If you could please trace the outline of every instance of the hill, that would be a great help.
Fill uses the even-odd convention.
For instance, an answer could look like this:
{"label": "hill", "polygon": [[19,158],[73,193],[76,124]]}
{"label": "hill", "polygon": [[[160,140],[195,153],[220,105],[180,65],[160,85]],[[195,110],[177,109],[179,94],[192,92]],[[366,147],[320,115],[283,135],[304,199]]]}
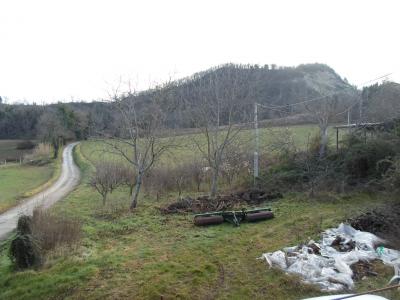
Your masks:
{"label": "hill", "polygon": [[[249,113],[251,113],[254,102],[266,105],[287,106],[287,108],[279,111],[273,110],[263,110],[260,114],[260,119],[267,119],[280,118],[286,115],[305,114],[303,106],[290,107],[289,105],[306,99],[333,94],[344,93],[355,93],[356,91],[347,81],[342,79],[332,68],[323,64],[306,64],[295,67],[278,67],[274,65],[243,65],[225,64],[173,82],[158,88],[144,91],[134,95],[143,108],[148,101],[161,91],[164,95],[163,100],[163,107],[167,111],[171,127],[187,128],[193,125],[186,116],[185,111],[190,105],[196,105],[195,89],[202,89],[207,92],[211,88],[218,89],[217,93],[221,93],[225,90],[234,86],[238,92],[236,96],[247,105]],[[92,131],[107,131],[114,134],[117,130],[114,114],[109,104],[104,102],[78,103],[69,103],[43,106],[33,105],[12,105],[0,104],[0,138],[4,139],[17,138],[35,138],[38,134],[39,120],[45,111],[56,114],[57,108],[61,105],[75,114],[82,132],[88,134]],[[183,97],[187,100],[185,106],[180,102]],[[226,74],[231,74],[228,81]],[[219,82],[218,86],[214,82]]]}

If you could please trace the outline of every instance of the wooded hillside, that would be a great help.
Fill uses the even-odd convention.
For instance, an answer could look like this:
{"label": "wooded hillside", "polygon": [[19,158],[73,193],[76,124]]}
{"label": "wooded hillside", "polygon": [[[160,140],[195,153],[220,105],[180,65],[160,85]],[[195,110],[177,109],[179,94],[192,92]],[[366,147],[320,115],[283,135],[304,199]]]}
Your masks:
{"label": "wooded hillside", "polygon": [[[214,88],[214,94],[218,95],[235,87],[235,97],[242,102],[248,114],[252,113],[254,102],[269,106],[280,106],[280,109],[263,109],[260,113],[260,119],[272,119],[298,115],[304,116],[308,113],[305,107],[301,105],[291,106],[291,104],[323,96],[338,96],[340,101],[346,101],[351,97],[359,97],[360,92],[343,79],[331,68],[323,64],[307,64],[294,67],[279,67],[275,65],[241,65],[227,64],[198,73],[186,78],[169,83],[157,88],[129,95],[136,98],[141,107],[146,107],[146,103],[163,92],[162,106],[168,116],[168,126],[176,128],[190,128],[195,126],[186,112],[199,103],[199,95],[206,96],[208,91]],[[118,134],[118,122],[110,104],[106,102],[79,102],[45,105],[20,105],[0,104],[0,139],[31,138],[40,138],[40,127],[49,124],[49,115],[55,116],[59,123],[60,127],[68,131],[67,137],[72,139],[76,138],[81,139],[96,132],[107,132],[111,134]],[[400,109],[397,100],[400,96],[400,85],[393,83],[385,83],[381,85],[374,85],[362,92],[364,107],[370,109],[364,116],[372,121],[382,119],[382,104],[391,115],[396,114]],[[358,109],[353,109],[352,114],[352,120],[358,117]],[[339,118],[346,119],[344,115]],[[245,120],[236,120],[240,122]]]}

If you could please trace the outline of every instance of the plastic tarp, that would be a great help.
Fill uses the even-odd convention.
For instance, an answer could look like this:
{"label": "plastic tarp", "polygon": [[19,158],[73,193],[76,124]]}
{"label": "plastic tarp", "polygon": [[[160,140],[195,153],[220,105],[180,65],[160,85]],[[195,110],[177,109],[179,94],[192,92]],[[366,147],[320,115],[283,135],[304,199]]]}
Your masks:
{"label": "plastic tarp", "polygon": [[354,288],[354,283],[352,278],[353,272],[350,266],[359,261],[370,261],[378,259],[386,264],[394,267],[395,274],[391,281],[392,282],[400,279],[400,252],[396,250],[385,248],[381,246],[384,242],[383,240],[373,234],[357,230],[350,226],[342,223],[339,227],[326,230],[322,234],[322,239],[317,242],[311,240],[308,244],[299,246],[289,247],[274,252],[262,254],[262,259],[266,260],[270,267],[277,267],[288,273],[300,275],[304,282],[315,284],[319,286],[321,290],[330,292]]}

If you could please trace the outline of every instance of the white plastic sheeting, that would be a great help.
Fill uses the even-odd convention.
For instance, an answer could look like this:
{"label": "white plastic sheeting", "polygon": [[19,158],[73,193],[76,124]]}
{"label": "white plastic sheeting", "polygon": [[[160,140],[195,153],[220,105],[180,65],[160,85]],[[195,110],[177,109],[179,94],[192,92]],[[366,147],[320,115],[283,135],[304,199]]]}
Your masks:
{"label": "white plastic sheeting", "polygon": [[393,266],[395,271],[395,275],[391,281],[398,280],[400,275],[400,252],[396,250],[376,246],[385,242],[373,234],[357,230],[349,225],[341,224],[338,228],[329,229],[323,232],[322,239],[318,242],[310,241],[307,245],[288,247],[281,250],[270,253],[264,253],[262,256],[268,263],[270,267],[274,266],[280,268],[288,273],[297,274],[303,278],[304,282],[316,284],[324,291],[337,291],[345,289],[351,289],[355,286],[352,278],[353,274],[350,266],[359,261],[369,261],[377,259],[388,265]]}

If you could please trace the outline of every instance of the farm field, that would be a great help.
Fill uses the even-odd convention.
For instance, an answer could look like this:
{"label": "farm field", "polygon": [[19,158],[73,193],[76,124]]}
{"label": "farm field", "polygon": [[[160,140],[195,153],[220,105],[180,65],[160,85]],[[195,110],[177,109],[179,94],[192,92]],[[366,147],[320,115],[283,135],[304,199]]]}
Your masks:
{"label": "farm field", "polygon": [[[25,194],[35,189],[48,181],[52,177],[54,170],[54,163],[49,164],[42,166],[33,166],[16,163],[9,163],[6,165],[0,165],[0,213],[16,205],[20,201],[21,201]],[[15,149],[19,140],[0,140],[0,163],[5,159],[9,160],[13,159],[17,159],[24,154],[31,152],[29,151]]]}
{"label": "farm field", "polygon": [[11,161],[18,161],[23,158],[24,155],[31,152],[31,150],[22,150],[16,149],[17,145],[21,140],[0,140],[0,164],[4,164],[4,160]]}
{"label": "farm field", "polygon": [[[159,208],[176,199],[177,195],[172,192],[156,201],[154,197],[142,193],[137,210],[132,213],[128,211],[129,201],[127,190],[119,189],[110,194],[106,208],[102,207],[100,196],[86,184],[87,180],[93,169],[92,164],[99,157],[93,153],[95,142],[82,142],[75,151],[75,158],[83,172],[83,183],[63,201],[53,207],[54,212],[77,218],[83,223],[83,239],[81,245],[73,249],[68,249],[68,256],[61,255],[62,249],[54,253],[43,268],[37,271],[14,272],[4,249],[0,256],[0,299],[161,299],[250,299],[294,299],[322,295],[315,287],[301,283],[300,279],[277,270],[268,268],[266,262],[258,259],[264,252],[273,251],[318,237],[322,230],[338,225],[342,221],[372,207],[384,206],[392,200],[381,195],[359,193],[343,196],[326,195],[323,199],[311,200],[303,193],[289,194],[279,201],[264,204],[272,207],[276,215],[274,219],[258,223],[242,224],[239,228],[228,224],[204,228],[194,227],[192,214],[162,214]],[[379,277],[370,277],[356,284],[356,290],[360,292],[385,285],[394,273],[391,268],[379,265]],[[398,299],[400,295],[397,290],[381,294],[390,299]]]}
{"label": "farm field", "polygon": [[[308,138],[311,138],[318,133],[318,129],[316,125],[295,125],[297,126],[283,127],[279,127],[259,128],[259,143],[260,155],[267,155],[273,152],[271,142],[288,130],[291,134],[294,145],[299,148],[306,148]],[[191,134],[189,135],[175,137],[173,142],[179,146],[166,153],[161,159],[160,164],[163,165],[173,165],[177,162],[188,161],[202,156],[192,140],[194,139],[200,141],[204,140],[204,145],[205,143],[204,137],[200,134]],[[99,141],[87,141],[82,148],[82,153],[94,162],[106,159],[111,159],[120,160],[120,157],[107,153],[103,153],[104,145]],[[239,147],[242,147],[245,151],[251,155],[254,151],[255,144],[254,135],[254,131],[250,129],[247,129],[240,132],[240,143]],[[329,133],[330,143],[334,143],[334,131],[330,128]]]}
{"label": "farm field", "polygon": [[0,213],[15,205],[23,199],[24,194],[40,186],[48,181],[52,177],[54,170],[54,164],[49,164],[44,166],[39,166],[13,165],[0,167]]}

